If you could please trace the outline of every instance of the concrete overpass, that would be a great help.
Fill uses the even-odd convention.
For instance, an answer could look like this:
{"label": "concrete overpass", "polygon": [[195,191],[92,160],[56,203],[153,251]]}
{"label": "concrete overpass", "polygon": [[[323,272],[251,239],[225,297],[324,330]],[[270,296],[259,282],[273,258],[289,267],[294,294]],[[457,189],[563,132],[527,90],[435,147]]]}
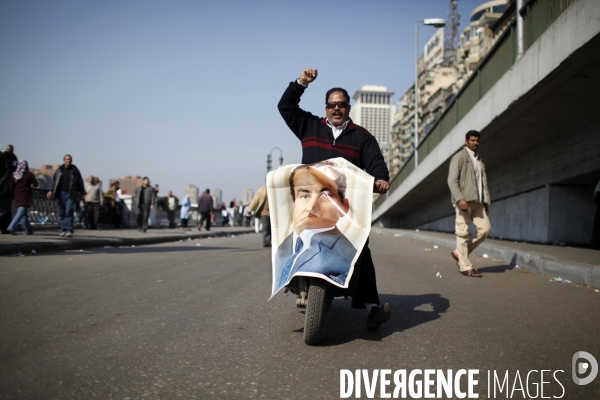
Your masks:
{"label": "concrete overpass", "polygon": [[589,244],[595,210],[593,191],[600,178],[600,0],[539,0],[529,2],[521,9],[523,36],[518,38],[519,27],[516,20],[510,24],[438,123],[419,147],[419,166],[411,158],[391,183],[391,191],[374,202],[373,221],[387,227],[414,228],[454,232],[454,214],[447,185],[449,160],[464,145],[464,134],[472,128],[482,132],[481,156],[486,166],[492,202],[490,209],[492,237],[545,243],[557,241],[573,244]]}

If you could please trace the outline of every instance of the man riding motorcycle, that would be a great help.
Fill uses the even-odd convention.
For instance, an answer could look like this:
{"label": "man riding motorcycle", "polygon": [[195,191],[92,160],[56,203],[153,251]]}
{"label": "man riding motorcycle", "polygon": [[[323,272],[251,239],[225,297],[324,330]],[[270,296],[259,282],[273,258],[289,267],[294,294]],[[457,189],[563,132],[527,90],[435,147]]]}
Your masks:
{"label": "man riding motorcycle", "polygon": [[[303,151],[302,164],[310,164],[338,157],[342,157],[375,178],[374,192],[385,194],[389,188],[389,173],[377,141],[367,130],[353,123],[349,117],[350,109],[350,98],[346,90],[339,88],[332,88],[326,94],[326,118],[320,118],[299,108],[300,99],[308,85],[316,79],[318,74],[317,69],[303,69],[300,78],[290,83],[278,104],[279,111],[288,126],[301,141]],[[381,307],[377,289],[375,271],[367,241],[356,264],[350,286],[354,288],[352,295],[352,308],[367,308],[367,329],[377,329],[391,318],[391,307],[387,302]]]}

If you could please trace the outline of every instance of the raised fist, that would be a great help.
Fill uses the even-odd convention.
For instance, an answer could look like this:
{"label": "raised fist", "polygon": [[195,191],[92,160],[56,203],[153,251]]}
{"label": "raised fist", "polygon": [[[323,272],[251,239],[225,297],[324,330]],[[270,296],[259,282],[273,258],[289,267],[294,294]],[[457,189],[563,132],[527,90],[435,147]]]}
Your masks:
{"label": "raised fist", "polygon": [[313,69],[307,68],[302,70],[300,78],[298,79],[300,83],[306,86],[315,80],[316,80],[318,73],[317,69]]}

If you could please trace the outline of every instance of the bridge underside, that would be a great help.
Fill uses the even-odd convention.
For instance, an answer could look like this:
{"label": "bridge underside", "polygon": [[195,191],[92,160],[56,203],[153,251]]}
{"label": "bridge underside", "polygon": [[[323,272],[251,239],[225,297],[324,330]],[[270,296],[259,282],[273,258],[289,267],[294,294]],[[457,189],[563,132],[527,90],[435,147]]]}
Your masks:
{"label": "bridge underside", "polygon": [[[582,244],[589,243],[595,210],[593,191],[600,177],[600,35],[596,35],[562,62],[559,66],[524,95],[519,98],[481,130],[482,136],[480,152],[486,167],[492,201],[490,212],[492,236],[537,242],[561,241]],[[454,231],[454,213],[447,184],[449,158],[379,217],[384,226],[407,228],[419,228],[446,231]],[[499,90],[511,91],[511,87],[500,87]]]}

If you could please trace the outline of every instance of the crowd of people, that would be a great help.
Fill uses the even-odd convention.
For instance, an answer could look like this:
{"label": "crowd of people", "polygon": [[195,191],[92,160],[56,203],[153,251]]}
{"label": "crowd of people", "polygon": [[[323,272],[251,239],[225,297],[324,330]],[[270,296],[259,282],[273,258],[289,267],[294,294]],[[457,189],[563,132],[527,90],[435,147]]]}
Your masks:
{"label": "crowd of people", "polygon": [[[63,164],[59,166],[53,174],[51,188],[45,195],[48,200],[54,199],[58,207],[60,223],[60,237],[72,237],[75,226],[91,230],[103,229],[106,225],[117,229],[127,226],[131,212],[137,225],[138,231],[145,232],[151,224],[159,228],[161,219],[165,214],[168,221],[168,227],[172,229],[177,227],[177,216],[179,211],[180,227],[188,230],[188,224],[192,216],[192,200],[187,194],[182,201],[170,191],[163,197],[159,196],[159,184],[151,186],[149,177],[143,177],[142,185],[137,187],[131,200],[131,210],[125,204],[119,181],[112,182],[108,190],[104,192],[103,183],[97,176],[90,175],[84,180],[80,170],[74,165],[72,156],[68,154],[63,157]],[[5,152],[0,152],[0,226],[2,233],[16,235],[19,225],[28,236],[33,233],[29,217],[29,209],[33,203],[33,188],[39,187],[38,180],[30,170],[26,160],[18,160],[12,145],[8,145]],[[249,226],[251,217],[246,211],[246,205],[233,199],[227,208],[224,202],[221,206],[220,222],[222,226]],[[213,199],[208,188],[197,198],[198,204],[198,229],[210,230],[211,222],[215,222],[216,217],[213,213]],[[16,211],[12,216],[13,204]]]}

